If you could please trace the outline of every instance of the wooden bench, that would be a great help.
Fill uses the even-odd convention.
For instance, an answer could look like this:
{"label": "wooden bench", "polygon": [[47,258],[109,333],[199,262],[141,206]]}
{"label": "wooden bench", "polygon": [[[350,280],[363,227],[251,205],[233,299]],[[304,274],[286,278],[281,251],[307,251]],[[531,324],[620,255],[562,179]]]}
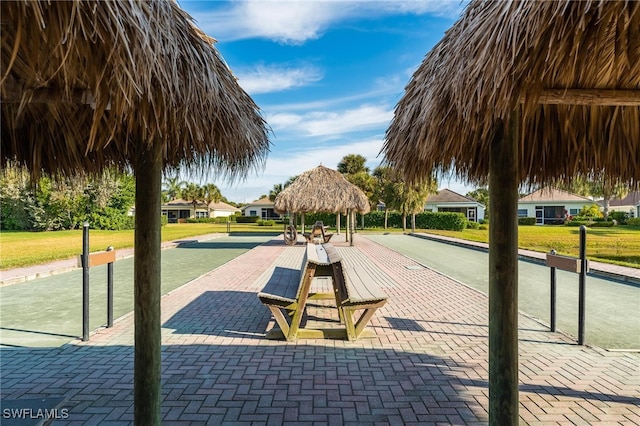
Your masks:
{"label": "wooden bench", "polygon": [[325,232],[327,228],[322,222],[317,222],[312,226],[311,232],[303,234],[308,243],[320,244],[329,242],[334,234],[333,233],[329,234]]}
{"label": "wooden bench", "polygon": [[364,265],[346,265],[343,261],[334,265],[335,272],[334,276],[338,308],[341,313],[341,319],[344,321],[348,340],[355,340],[362,337],[373,337],[373,333],[367,331],[366,326],[375,313],[377,309],[385,305],[387,301],[387,296],[375,283],[376,277],[369,272]]}
{"label": "wooden bench", "polygon": [[289,335],[295,335],[296,329],[293,329],[295,323],[297,328],[301,320],[302,310],[298,309],[301,292],[305,279],[310,273],[308,266],[307,253],[305,252],[300,269],[296,269],[277,267],[274,270],[268,281],[258,295],[259,300],[268,307],[273,315],[284,337],[289,341]]}

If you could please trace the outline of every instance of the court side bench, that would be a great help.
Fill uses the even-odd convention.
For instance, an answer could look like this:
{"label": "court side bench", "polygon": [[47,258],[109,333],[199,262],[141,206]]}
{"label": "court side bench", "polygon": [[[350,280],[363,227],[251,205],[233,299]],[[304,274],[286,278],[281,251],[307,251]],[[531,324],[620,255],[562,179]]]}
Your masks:
{"label": "court side bench", "polygon": [[258,294],[260,301],[269,308],[281,331],[284,336],[279,336],[276,330],[271,330],[267,336],[269,338],[285,337],[288,340],[295,340],[296,330],[291,330],[292,326],[300,323],[302,311],[298,309],[299,300],[304,281],[306,275],[309,275],[309,264],[306,251],[305,251],[300,269],[296,269],[280,267],[276,267],[273,272],[268,281],[263,288]]}
{"label": "court side bench", "polygon": [[[337,293],[336,299],[342,321],[344,321],[348,340],[354,340],[364,337],[375,337],[375,333],[365,328],[377,309],[386,304],[388,297],[376,283],[377,277],[371,274],[364,265],[354,265],[339,261],[332,264],[334,271],[333,276],[335,289]],[[335,258],[337,251],[331,243],[323,244],[328,255]]]}

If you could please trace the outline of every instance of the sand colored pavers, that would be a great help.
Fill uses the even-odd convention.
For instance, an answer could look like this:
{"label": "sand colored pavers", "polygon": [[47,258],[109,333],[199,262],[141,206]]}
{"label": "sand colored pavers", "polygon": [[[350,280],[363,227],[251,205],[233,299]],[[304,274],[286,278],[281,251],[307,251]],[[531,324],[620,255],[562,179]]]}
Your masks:
{"label": "sand colored pavers", "polygon": [[[335,244],[347,262],[361,262],[381,279],[379,284],[389,296],[389,303],[378,310],[370,324],[377,338],[355,341],[309,340],[290,343],[264,339],[265,331],[274,325],[267,308],[258,301],[257,293],[275,266],[299,265],[303,246],[286,247],[281,238],[253,249],[192,282],[171,292],[162,299],[163,343],[162,407],[163,424],[436,424],[485,424],[487,420],[487,296],[433,271],[400,254],[357,235],[354,248],[336,239]],[[640,424],[640,354],[577,346],[564,335],[551,333],[542,325],[521,314],[519,327],[520,369],[520,415],[522,424]],[[88,343],[72,343],[59,348],[2,349],[2,399],[64,397],[70,418],[53,424],[130,424],[133,419],[133,319],[131,315],[121,318],[113,328],[96,332]],[[332,318],[333,311],[319,303],[309,307],[307,323]]]}

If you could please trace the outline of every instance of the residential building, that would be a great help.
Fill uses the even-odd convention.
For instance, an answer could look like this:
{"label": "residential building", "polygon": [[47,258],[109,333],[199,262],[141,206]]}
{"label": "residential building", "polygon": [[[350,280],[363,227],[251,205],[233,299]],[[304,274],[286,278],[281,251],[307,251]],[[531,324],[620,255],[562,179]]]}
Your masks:
{"label": "residential building", "polygon": [[256,216],[262,219],[280,219],[281,216],[275,212],[274,207],[274,202],[267,197],[262,198],[242,207],[241,209],[243,216]]}
{"label": "residential building", "polygon": [[640,217],[640,191],[631,191],[624,197],[620,199],[614,199],[610,200],[609,205],[609,211],[620,211],[628,213],[630,218],[634,218]]}
{"label": "residential building", "polygon": [[589,206],[597,203],[591,199],[570,193],[566,191],[554,188],[545,187],[531,193],[520,198],[518,202],[518,217],[536,217],[536,225],[559,224],[563,224],[568,216],[578,215],[584,206]]}
{"label": "residential building", "polygon": [[181,219],[200,218],[228,217],[241,210],[223,202],[211,203],[207,206],[206,202],[200,202],[196,203],[195,212],[193,203],[182,199],[176,199],[162,205],[162,214],[168,217],[168,223],[176,223]]}
{"label": "residential building", "polygon": [[425,203],[424,210],[430,212],[455,212],[464,214],[469,221],[477,222],[484,219],[486,207],[475,199],[461,195],[449,189],[443,189],[434,194],[430,194],[427,198]]}

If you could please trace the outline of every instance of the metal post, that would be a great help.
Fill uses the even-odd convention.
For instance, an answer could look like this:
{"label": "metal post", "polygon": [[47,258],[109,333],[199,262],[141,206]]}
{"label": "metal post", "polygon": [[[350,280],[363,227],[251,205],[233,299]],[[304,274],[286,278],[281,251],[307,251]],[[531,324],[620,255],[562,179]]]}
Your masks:
{"label": "metal post", "polygon": [[83,341],[89,341],[89,223],[84,221],[83,228],[83,248],[82,257],[83,279],[83,306],[82,310],[83,314],[83,324],[82,328],[83,332],[82,337]]}
{"label": "metal post", "polygon": [[[113,262],[109,262],[107,265],[107,324],[107,328],[113,327]],[[105,250],[110,251],[115,250],[111,245]]]}
{"label": "metal post", "polygon": [[227,230],[227,233],[230,233],[231,231],[231,225],[230,227],[231,223],[230,220],[227,220],[226,226]]}
{"label": "metal post", "polygon": [[[550,328],[552,332],[556,331],[556,267],[550,267],[550,281],[551,285],[550,292],[551,293],[550,300]],[[557,251],[551,250],[550,254],[555,255]]]}
{"label": "metal post", "polygon": [[580,245],[579,249],[581,262],[580,266],[579,281],[579,286],[578,327],[578,344],[583,346],[585,339],[585,286],[587,266],[586,251],[586,226],[582,225],[580,228]]}

